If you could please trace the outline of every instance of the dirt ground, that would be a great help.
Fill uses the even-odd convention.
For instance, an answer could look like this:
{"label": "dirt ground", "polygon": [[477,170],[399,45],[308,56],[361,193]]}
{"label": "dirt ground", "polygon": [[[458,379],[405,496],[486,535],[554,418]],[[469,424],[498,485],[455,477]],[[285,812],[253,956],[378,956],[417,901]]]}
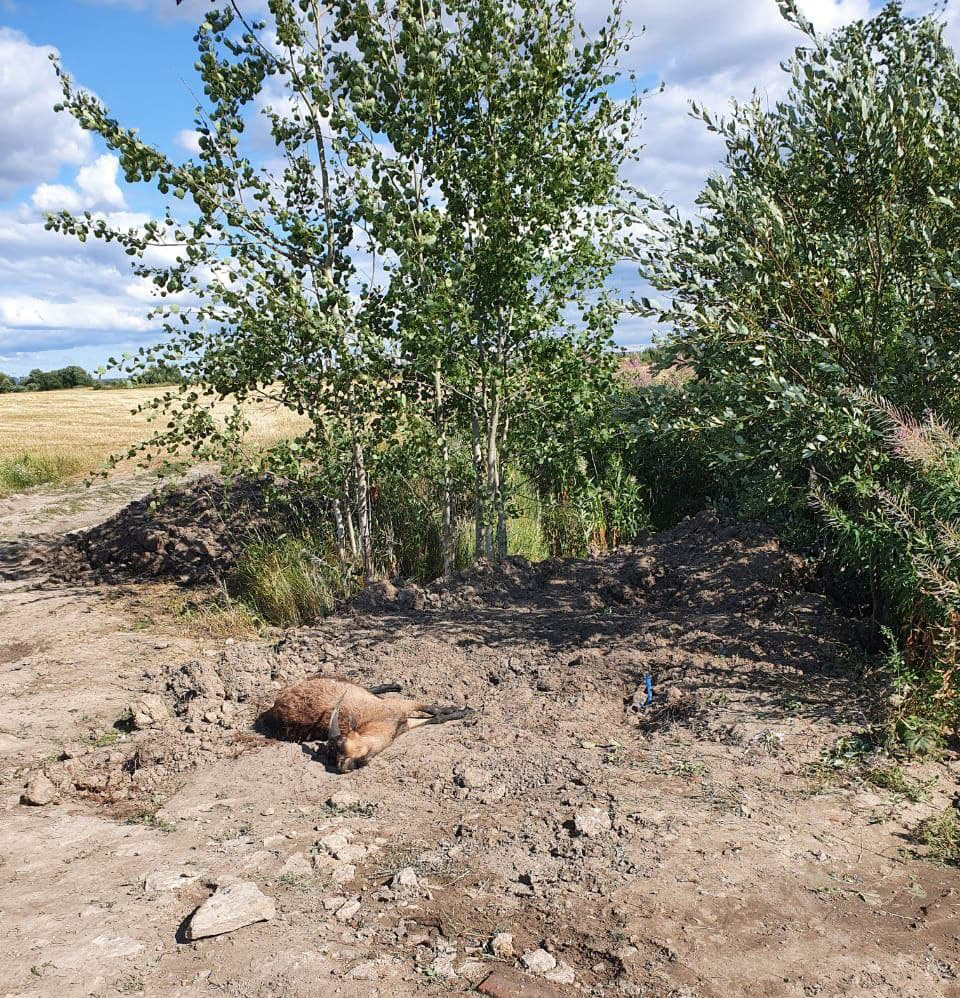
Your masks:
{"label": "dirt ground", "polygon": [[[75,501],[68,492],[10,498],[0,509],[0,996],[221,995],[249,998],[469,995],[495,969],[516,975],[499,993],[521,996],[625,995],[643,998],[960,997],[960,871],[924,860],[908,835],[917,821],[948,806],[956,790],[956,759],[910,767],[910,777],[926,782],[926,799],[916,804],[821,763],[837,739],[861,728],[871,708],[859,692],[871,687],[859,623],[840,616],[804,565],[763,528],[700,515],[634,549],[589,559],[466,573],[448,587],[377,587],[319,626],[247,640],[198,638],[163,610],[153,584],[54,584],[42,573],[50,536],[103,521],[146,487],[135,480]],[[342,776],[328,770],[314,747],[267,741],[250,732],[252,719],[282,686],[317,671],[344,674],[368,684],[398,681],[407,695],[477,708],[473,719],[406,734],[367,767]],[[187,920],[218,886],[250,881],[275,902],[276,916],[212,938],[185,942]],[[42,771],[52,783],[54,800],[43,807],[20,803],[24,786]],[[130,706],[142,730],[127,730]],[[645,707],[647,674],[655,699]]]}

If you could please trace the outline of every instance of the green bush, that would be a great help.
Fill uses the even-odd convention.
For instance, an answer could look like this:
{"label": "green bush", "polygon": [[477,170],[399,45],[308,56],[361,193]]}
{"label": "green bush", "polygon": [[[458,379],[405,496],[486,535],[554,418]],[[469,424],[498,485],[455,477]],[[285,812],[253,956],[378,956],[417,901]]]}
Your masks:
{"label": "green bush", "polygon": [[896,635],[903,666],[894,691],[901,734],[923,741],[930,733],[916,718],[933,718],[941,733],[956,724],[957,578],[960,493],[956,439],[946,424],[960,420],[960,304],[956,275],[960,274],[960,70],[936,17],[907,18],[897,2],[828,36],[819,36],[791,0],[779,0],[784,16],[807,36],[789,64],[790,86],[784,99],[769,108],[758,99],[736,106],[725,121],[696,106],[693,112],[727,144],[723,171],[710,178],[699,199],[700,215],[694,220],[655,202],[650,217],[653,235],[636,248],[642,274],[667,300],[638,302],[638,311],[672,325],[658,367],[689,374],[667,392],[641,394],[632,405],[636,455],[632,466],[649,468],[645,481],[652,490],[670,482],[654,509],[710,497],[742,516],[764,517],[824,556],[833,590],[872,612],[878,636],[885,625]]}
{"label": "green bush", "polygon": [[37,391],[45,391],[79,387],[89,387],[94,383],[91,377],[83,368],[76,365],[70,366],[45,372],[40,369],[32,369],[23,383],[24,390]]}

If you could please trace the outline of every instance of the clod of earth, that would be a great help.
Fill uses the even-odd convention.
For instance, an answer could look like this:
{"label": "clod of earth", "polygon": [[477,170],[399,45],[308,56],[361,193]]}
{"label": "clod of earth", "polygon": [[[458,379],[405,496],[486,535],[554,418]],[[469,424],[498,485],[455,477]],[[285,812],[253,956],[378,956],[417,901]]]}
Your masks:
{"label": "clod of earth", "polygon": [[561,993],[553,986],[505,968],[498,968],[487,977],[478,987],[478,992],[493,998],[562,998]]}
{"label": "clod of earth", "polygon": [[169,719],[170,715],[169,707],[163,697],[155,694],[145,694],[131,703],[130,708],[130,723],[135,730],[142,730],[162,723]]}
{"label": "clod of earth", "polygon": [[576,813],[573,820],[573,826],[576,834],[590,838],[598,836],[611,830],[613,824],[607,811],[598,807],[590,807]]}
{"label": "clod of earth", "polygon": [[44,806],[54,801],[57,795],[57,790],[53,782],[43,773],[38,773],[28,782],[23,791],[20,799],[23,804],[34,806]]}
{"label": "clod of earth", "polygon": [[190,941],[231,932],[256,922],[272,920],[276,913],[275,902],[251,882],[240,881],[221,887],[195,911],[185,931],[186,939]]}

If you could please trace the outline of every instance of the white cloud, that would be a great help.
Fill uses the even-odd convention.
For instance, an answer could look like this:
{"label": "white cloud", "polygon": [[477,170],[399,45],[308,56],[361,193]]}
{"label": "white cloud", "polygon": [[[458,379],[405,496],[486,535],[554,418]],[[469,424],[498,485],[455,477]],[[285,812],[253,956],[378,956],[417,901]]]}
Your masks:
{"label": "white cloud", "polygon": [[39,185],[32,195],[31,201],[38,210],[44,212],[58,212],[62,210],[73,212],[81,210],[82,204],[78,192],[73,188],[65,185],[44,183]]}
{"label": "white cloud", "polygon": [[117,176],[119,168],[119,159],[111,154],[104,154],[78,172],[76,183],[83,197],[85,208],[108,208],[117,209],[125,207],[124,196],[117,182]]}
{"label": "white cloud", "polygon": [[[0,329],[6,326],[8,330],[56,329],[91,330],[145,330],[149,325],[138,308],[118,309],[116,303],[103,301],[99,298],[77,298],[67,302],[54,302],[34,296],[23,294],[7,296],[0,300]],[[4,346],[1,332],[0,334],[0,346]]]}
{"label": "white cloud", "polygon": [[188,152],[195,155],[201,152],[199,144],[200,133],[195,130],[189,129],[183,129],[178,132],[175,138],[176,143],[182,148]]}
{"label": "white cloud", "polygon": [[40,184],[34,192],[31,199],[33,206],[40,212],[57,212],[61,210],[75,212],[85,209],[121,209],[126,206],[124,196],[117,182],[119,163],[118,158],[110,154],[104,154],[77,172],[75,188],[61,184]]}
{"label": "white cloud", "polygon": [[53,107],[61,97],[60,88],[48,56],[57,52],[52,47],[34,45],[18,31],[0,27],[0,199],[11,196],[20,186],[56,177],[63,164],[80,165],[89,158],[93,147],[90,137],[69,115],[54,113]]}
{"label": "white cloud", "polygon": [[[639,139],[644,148],[630,178],[647,190],[690,210],[710,171],[718,168],[724,149],[721,139],[688,114],[691,99],[722,116],[732,99],[745,100],[755,91],[771,101],[783,95],[789,79],[779,66],[803,40],[803,36],[783,19],[774,0],[752,0],[734,5],[725,0],[675,0],[674,4],[658,6],[653,14],[637,0],[628,0],[626,13],[637,29],[648,14],[647,28],[630,49],[636,70],[657,73],[667,86],[662,94],[652,94],[644,105],[645,120]],[[870,14],[870,0],[800,0],[802,10],[820,32],[828,31]],[[580,5],[587,15],[595,9],[591,0]]]}

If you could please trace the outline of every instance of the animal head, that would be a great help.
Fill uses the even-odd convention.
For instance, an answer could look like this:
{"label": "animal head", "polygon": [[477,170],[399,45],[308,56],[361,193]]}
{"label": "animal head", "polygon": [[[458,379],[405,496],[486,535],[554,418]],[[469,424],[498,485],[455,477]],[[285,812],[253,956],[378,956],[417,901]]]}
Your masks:
{"label": "animal head", "polygon": [[349,772],[364,765],[369,761],[370,753],[366,740],[358,732],[348,729],[344,733],[340,723],[340,712],[345,693],[338,701],[331,714],[328,727],[327,748],[329,762],[341,773]]}

